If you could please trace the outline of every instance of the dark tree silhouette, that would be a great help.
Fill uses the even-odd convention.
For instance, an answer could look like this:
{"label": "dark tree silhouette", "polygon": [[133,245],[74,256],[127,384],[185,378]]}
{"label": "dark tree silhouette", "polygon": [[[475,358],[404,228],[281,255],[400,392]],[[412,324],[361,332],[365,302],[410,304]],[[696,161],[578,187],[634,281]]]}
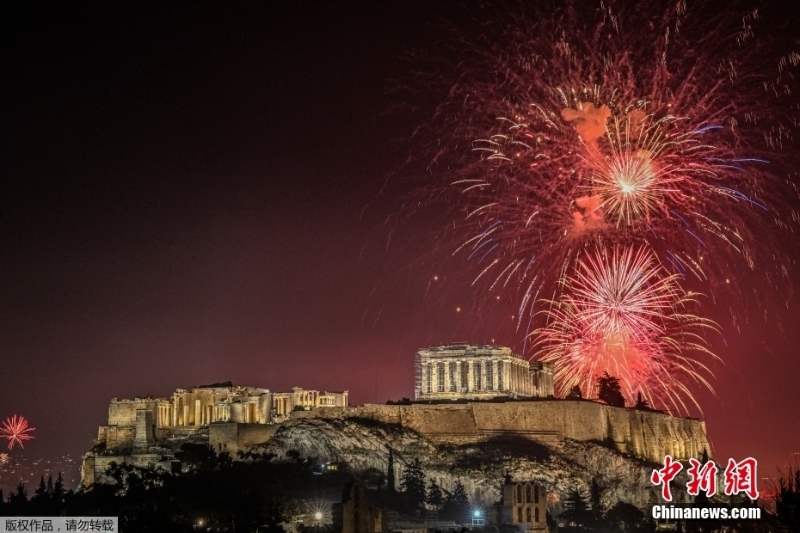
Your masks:
{"label": "dark tree silhouette", "polygon": [[39,502],[45,499],[49,499],[49,496],[47,492],[47,487],[44,480],[43,475],[40,478],[40,483],[34,494],[32,501],[36,501]]}
{"label": "dark tree silhouette", "polygon": [[416,509],[420,508],[424,505],[426,496],[424,474],[419,459],[415,458],[411,463],[407,464],[404,470],[402,478],[402,487],[406,500],[410,506]]}
{"label": "dark tree silhouette", "polygon": [[285,533],[285,530],[282,524],[287,521],[282,504],[275,500],[271,499],[267,501],[262,518],[263,525],[257,530],[266,533]]}
{"label": "dark tree silhouette", "polygon": [[379,490],[382,488],[386,481],[386,475],[380,470],[376,468],[369,468],[364,471],[362,476],[365,483],[367,487],[373,487]]}
{"label": "dark tree silhouette", "polygon": [[800,531],[800,467],[789,467],[788,473],[780,476],[775,497],[776,513],[779,520],[791,531]]}
{"label": "dark tree silhouette", "polygon": [[62,475],[59,471],[54,487],[53,492],[53,498],[57,501],[61,501],[67,491],[64,488]]}
{"label": "dark tree silhouette", "polygon": [[632,532],[639,532],[643,533],[653,529],[653,524],[648,521],[644,513],[634,505],[623,502],[619,502],[606,513],[606,519],[608,523],[609,531],[613,533]]}
{"label": "dark tree silhouette", "polygon": [[427,492],[427,504],[437,511],[441,509],[444,502],[444,496],[441,489],[434,479],[432,479],[429,484]]}
{"label": "dark tree silhouette", "polygon": [[585,499],[581,493],[574,489],[569,491],[566,498],[563,503],[564,509],[561,516],[568,524],[573,524],[579,527],[590,525],[592,517]]}
{"label": "dark tree silhouette", "polygon": [[625,399],[622,393],[618,378],[611,376],[605,371],[603,375],[597,379],[598,391],[598,395],[599,399],[612,406],[619,407],[625,407]]}
{"label": "dark tree silhouette", "polygon": [[637,400],[635,406],[635,408],[641,410],[645,410],[650,409],[650,406],[648,401],[642,396],[641,392],[637,392]]}
{"label": "dark tree silhouette", "polygon": [[469,500],[464,485],[459,481],[457,481],[452,492],[447,492],[442,506],[441,515],[447,520],[463,521],[469,513],[470,507]]}
{"label": "dark tree silhouette", "polygon": [[605,525],[605,518],[601,501],[604,490],[600,485],[597,479],[593,478],[590,487],[589,501],[590,509],[590,518],[589,522],[591,526],[596,529],[602,529]]}
{"label": "dark tree silhouette", "polygon": [[393,453],[391,448],[389,448],[389,452],[387,472],[387,488],[390,493],[394,494],[396,490],[395,480],[394,465]]}
{"label": "dark tree silhouette", "polygon": [[570,391],[568,395],[568,398],[582,398],[582,392],[579,386],[575,385]]}
{"label": "dark tree silhouette", "polygon": [[202,444],[185,443],[180,446],[180,451],[175,453],[175,458],[179,460],[188,470],[211,470],[217,466],[217,454],[206,445]]}

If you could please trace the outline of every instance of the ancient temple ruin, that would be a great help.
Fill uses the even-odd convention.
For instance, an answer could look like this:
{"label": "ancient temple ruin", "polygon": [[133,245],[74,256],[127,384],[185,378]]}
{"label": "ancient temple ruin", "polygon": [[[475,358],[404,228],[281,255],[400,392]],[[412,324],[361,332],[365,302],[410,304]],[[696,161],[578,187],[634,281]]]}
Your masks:
{"label": "ancient temple ruin", "polygon": [[109,405],[107,425],[100,426],[94,452],[85,459],[82,475],[83,483],[88,484],[101,477],[111,462],[135,464],[139,466],[155,465],[170,471],[177,445],[194,440],[206,443],[216,451],[233,453],[268,439],[274,432],[276,425],[284,421],[294,412],[348,407],[349,391],[329,391],[307,390],[297,387],[288,392],[272,392],[266,388],[234,386],[230,381],[188,389],[178,389],[168,398],[156,398],[112,399]]}
{"label": "ancient temple ruin", "polygon": [[497,397],[527,398],[538,397],[545,398],[554,396],[552,365],[540,362],[530,362],[507,347],[486,346],[463,344],[452,344],[427,348],[417,351],[415,362],[415,400],[426,400],[487,399]]}

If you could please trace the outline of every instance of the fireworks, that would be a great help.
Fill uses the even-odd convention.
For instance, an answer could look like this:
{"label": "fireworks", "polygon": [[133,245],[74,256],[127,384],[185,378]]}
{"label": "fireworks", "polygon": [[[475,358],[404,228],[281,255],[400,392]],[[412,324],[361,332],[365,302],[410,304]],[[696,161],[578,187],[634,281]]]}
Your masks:
{"label": "fireworks", "polygon": [[[558,365],[561,388],[567,382],[587,387],[592,377],[606,370],[628,383],[628,393],[640,392],[645,382],[661,391],[656,396],[676,404],[680,395],[692,398],[681,379],[691,378],[707,386],[704,367],[682,355],[686,349],[706,351],[697,331],[710,323],[679,312],[690,301],[679,285],[695,283],[716,298],[715,290],[732,290],[726,281],[746,267],[772,284],[788,275],[790,262],[779,235],[800,218],[788,201],[798,197],[791,143],[800,119],[800,106],[793,87],[800,54],[792,50],[791,33],[758,36],[762,15],[756,10],[721,12],[713,6],[688,6],[681,0],[666,9],[648,3],[626,6],[601,2],[592,10],[585,4],[484,14],[481,37],[473,43],[462,40],[453,49],[457,78],[435,115],[428,173],[441,179],[424,191],[435,199],[448,194],[453,211],[442,242],[454,243],[449,255],[463,260],[481,299],[489,292],[506,291],[515,300],[517,328],[526,340],[533,329],[542,335],[534,345],[545,350],[540,356]],[[592,292],[624,281],[614,276],[625,272],[645,285],[625,289],[630,297],[652,298],[640,313],[614,313],[597,306],[588,320]],[[759,288],[737,286],[739,301],[762,301]],[[557,293],[547,301],[539,296],[553,290]],[[571,347],[555,347],[557,338]],[[537,326],[534,317],[549,323]]]}
{"label": "fireworks", "polygon": [[[554,281],[582,248],[599,240],[648,245],[672,270],[716,286],[738,264],[776,278],[785,276],[787,263],[773,234],[794,216],[785,199],[798,196],[790,179],[794,170],[788,148],[799,120],[792,73],[800,63],[800,55],[782,47],[779,38],[760,38],[755,34],[761,18],[757,11],[724,14],[696,5],[691,13],[682,1],[666,10],[642,3],[629,10],[618,5],[573,5],[540,13],[486,14],[486,33],[477,44],[460,43],[457,68],[458,82],[449,88],[450,97],[437,110],[429,171],[443,179],[425,191],[438,198],[449,190],[456,213],[446,230],[456,256],[468,260],[481,283],[536,291],[545,277]],[[761,259],[754,236],[775,246]],[[531,294],[521,298],[532,304]]]}
{"label": "fireworks", "polygon": [[0,428],[0,438],[5,438],[8,442],[8,449],[12,450],[14,445],[18,445],[24,449],[23,441],[30,440],[34,438],[30,433],[36,429],[29,426],[27,419],[18,415],[13,415],[5,420]]}
{"label": "fireworks", "polygon": [[713,323],[686,312],[694,302],[693,295],[683,293],[677,275],[668,273],[647,249],[617,248],[611,251],[597,251],[576,262],[573,275],[566,278],[564,295],[546,311],[547,325],[536,332],[540,359],[553,364],[560,390],[563,394],[578,385],[587,396],[593,391],[597,377],[608,371],[619,379],[627,399],[635,399],[639,393],[653,405],[656,399],[666,402],[676,409],[687,410],[682,397],[693,400],[693,396],[680,379],[689,378],[711,388],[703,374],[709,374],[708,368],[691,356],[700,353],[709,354],[701,335],[702,330],[714,327]]}

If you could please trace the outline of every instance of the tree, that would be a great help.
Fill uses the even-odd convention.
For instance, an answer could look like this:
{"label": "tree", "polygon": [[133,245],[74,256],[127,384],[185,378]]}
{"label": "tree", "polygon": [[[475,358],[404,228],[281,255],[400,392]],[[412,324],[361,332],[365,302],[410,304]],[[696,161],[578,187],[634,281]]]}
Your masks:
{"label": "tree", "polygon": [[387,472],[387,488],[390,494],[394,494],[396,489],[395,481],[394,464],[393,453],[391,448],[389,448],[389,452]]}
{"label": "tree", "polygon": [[790,467],[786,475],[781,474],[778,482],[777,491],[774,498],[776,507],[776,514],[780,521],[791,531],[800,531],[800,468],[796,467]]}
{"label": "tree", "polygon": [[285,533],[285,530],[282,524],[287,521],[284,511],[284,507],[280,502],[270,498],[266,503],[262,517],[263,526],[257,530],[266,533]]}
{"label": "tree", "polygon": [[561,516],[567,523],[582,526],[588,525],[592,518],[586,501],[583,496],[578,490],[571,489],[563,503],[564,509]]}
{"label": "tree", "polygon": [[599,399],[612,406],[619,407],[625,407],[625,401],[618,378],[611,376],[605,371],[603,375],[597,379],[598,391],[599,389],[598,395]]}
{"label": "tree", "polygon": [[[217,454],[206,445],[202,444],[189,443],[185,443],[180,446],[180,451],[175,453],[175,458],[177,459],[190,470],[212,470],[218,465]],[[286,454],[288,455],[294,450],[291,450]]]}
{"label": "tree", "polygon": [[408,503],[415,509],[420,508],[424,505],[426,496],[424,475],[419,458],[415,458],[414,461],[406,465],[403,473],[401,485]]}
{"label": "tree", "polygon": [[386,481],[386,477],[384,473],[380,470],[376,468],[368,468],[363,472],[362,476],[365,483],[367,487],[373,487],[379,490],[382,488]]}
{"label": "tree", "polygon": [[600,486],[596,478],[593,478],[590,487],[590,500],[589,502],[593,511],[600,512],[602,509],[601,502],[603,490]]}
{"label": "tree", "polygon": [[66,491],[65,490],[63,485],[63,481],[61,472],[59,472],[55,483],[53,492],[53,496],[56,500],[60,502]]}
{"label": "tree", "polygon": [[646,528],[646,518],[643,512],[633,505],[623,502],[619,502],[606,513],[606,519],[612,532],[644,531]]}
{"label": "tree", "polygon": [[590,511],[590,522],[592,527],[596,529],[601,529],[604,524],[604,515],[601,501],[604,490],[603,489],[598,482],[596,478],[593,478],[590,486],[589,503],[591,508]]}
{"label": "tree", "polygon": [[23,483],[17,484],[16,492],[11,494],[9,497],[8,502],[14,506],[20,507],[27,503],[27,492]]}
{"label": "tree", "polygon": [[38,487],[35,491],[33,496],[32,501],[37,501],[38,502],[43,500],[49,497],[47,491],[47,487],[44,480],[43,475],[40,478],[40,483]]}
{"label": "tree", "polygon": [[437,511],[440,510],[444,502],[444,497],[441,489],[434,479],[431,479],[427,492],[427,503],[432,509]]}
{"label": "tree", "polygon": [[459,481],[457,481],[452,492],[446,494],[442,507],[441,514],[446,519],[458,521],[464,519],[467,515],[470,508],[469,500],[464,485]]}
{"label": "tree", "polygon": [[581,389],[578,385],[574,385],[568,394],[568,398],[579,398],[579,399],[583,397]]}
{"label": "tree", "polygon": [[637,400],[635,406],[636,409],[641,410],[646,410],[650,409],[650,407],[649,403],[645,397],[644,399],[640,391],[637,394]]}

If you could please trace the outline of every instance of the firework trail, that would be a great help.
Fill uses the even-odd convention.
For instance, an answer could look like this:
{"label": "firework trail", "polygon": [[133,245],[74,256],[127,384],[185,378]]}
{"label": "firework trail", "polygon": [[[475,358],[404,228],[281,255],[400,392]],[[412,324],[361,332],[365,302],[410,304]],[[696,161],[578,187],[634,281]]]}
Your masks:
{"label": "firework trail", "polygon": [[695,302],[694,295],[683,291],[677,275],[668,273],[648,249],[628,247],[594,251],[576,262],[573,273],[562,280],[566,286],[562,296],[543,312],[547,317],[547,325],[534,332],[539,359],[554,365],[556,379],[563,395],[577,385],[587,397],[592,396],[597,378],[606,371],[619,378],[625,396],[630,402],[640,394],[651,404],[668,404],[677,410],[687,411],[684,398],[696,403],[690,391],[682,381],[688,379],[711,388],[705,376],[711,375],[708,368],[698,360],[698,355],[714,356],[707,350],[702,331],[716,327],[713,323],[688,312]]}
{"label": "firework trail", "polygon": [[792,90],[800,56],[776,37],[758,37],[759,11],[719,11],[712,6],[688,6],[681,1],[670,5],[647,2],[631,6],[575,4],[532,12],[486,13],[482,35],[473,42],[459,41],[453,52],[457,81],[436,113],[426,154],[434,183],[422,193],[439,201],[444,195],[452,209],[442,242],[449,243],[452,256],[467,263],[475,286],[485,291],[503,289],[514,292],[521,328],[540,290],[548,291],[585,247],[599,243],[649,245],[663,264],[712,291],[742,267],[764,272],[771,283],[787,276],[788,262],[777,234],[800,216],[786,201],[797,197],[790,148],[798,120],[798,101]]}
{"label": "firework trail", "polygon": [[[547,7],[517,6],[502,13],[483,7],[480,35],[470,41],[455,36],[451,52],[456,82],[449,85],[446,100],[437,108],[424,154],[430,185],[420,193],[437,202],[445,198],[451,214],[441,238],[452,258],[465,263],[479,301],[491,293],[510,294],[516,305],[517,330],[543,352],[532,356],[554,363],[562,391],[577,384],[586,390],[604,370],[620,377],[630,398],[636,392],[686,410],[682,398],[694,399],[683,381],[690,380],[708,386],[706,367],[685,354],[708,351],[699,333],[713,324],[681,310],[693,301],[679,284],[697,285],[712,296],[743,268],[762,273],[768,284],[787,283],[789,262],[785,236],[800,219],[790,202],[798,197],[792,148],[800,116],[795,77],[800,58],[787,27],[764,28],[759,10],[688,4],[682,0],[671,3],[560,3]],[[628,308],[611,310],[596,299],[619,297]],[[740,300],[759,298],[756,286]]]}
{"label": "firework trail", "polygon": [[6,439],[8,443],[8,449],[12,450],[15,445],[19,445],[22,449],[24,446],[23,441],[30,440],[34,438],[30,433],[36,429],[29,426],[27,419],[18,415],[13,415],[5,420],[0,428],[0,438]]}

